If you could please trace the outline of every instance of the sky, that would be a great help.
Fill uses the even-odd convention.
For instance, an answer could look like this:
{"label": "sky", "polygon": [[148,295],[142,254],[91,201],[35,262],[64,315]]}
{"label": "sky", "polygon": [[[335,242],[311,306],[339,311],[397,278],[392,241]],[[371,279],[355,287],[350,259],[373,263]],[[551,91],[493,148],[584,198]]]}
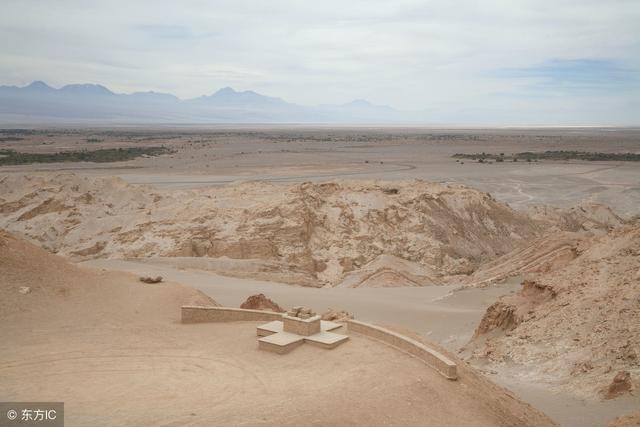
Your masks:
{"label": "sky", "polygon": [[98,83],[118,92],[151,91],[168,92],[185,99],[211,93],[223,87],[254,91],[304,105],[335,104],[361,99],[407,111],[422,111],[429,122],[492,125],[507,124],[640,125],[640,0],[571,0],[397,1],[360,0],[287,1],[283,0],[177,1],[2,0],[0,19],[0,85],[24,85],[40,79],[55,87],[73,83]]}

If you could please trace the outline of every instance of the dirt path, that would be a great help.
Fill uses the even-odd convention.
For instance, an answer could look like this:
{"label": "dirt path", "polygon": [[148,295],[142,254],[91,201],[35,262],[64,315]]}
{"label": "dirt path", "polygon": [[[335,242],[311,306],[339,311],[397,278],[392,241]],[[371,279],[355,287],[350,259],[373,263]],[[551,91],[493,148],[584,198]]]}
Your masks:
{"label": "dirt path", "polygon": [[456,350],[470,339],[474,329],[484,313],[485,309],[500,296],[517,288],[517,282],[483,289],[472,289],[452,296],[453,304],[447,297],[457,286],[382,288],[353,289],[349,288],[312,288],[262,281],[221,276],[211,272],[191,270],[180,270],[168,265],[151,264],[144,262],[99,259],[81,263],[86,266],[131,272],[140,275],[161,275],[168,280],[186,284],[214,297],[222,305],[238,307],[250,294],[263,293],[284,307],[307,305],[322,313],[329,308],[347,310],[361,320],[402,325],[443,344],[447,349]]}

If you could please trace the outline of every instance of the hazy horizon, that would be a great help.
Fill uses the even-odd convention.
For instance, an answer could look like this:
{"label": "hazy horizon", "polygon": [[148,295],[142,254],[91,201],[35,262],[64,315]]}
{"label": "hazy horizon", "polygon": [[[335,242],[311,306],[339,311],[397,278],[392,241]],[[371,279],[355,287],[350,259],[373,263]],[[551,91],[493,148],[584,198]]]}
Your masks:
{"label": "hazy horizon", "polygon": [[80,83],[100,84],[117,93],[156,92],[173,94],[183,99],[213,94],[218,88],[231,87],[239,91],[248,90],[303,106],[338,105],[362,98],[376,105],[389,105],[401,111],[419,112],[421,124],[525,125],[640,125],[640,32],[640,4],[632,1],[599,2],[551,1],[508,3],[492,1],[477,5],[473,2],[418,1],[303,4],[292,2],[192,2],[176,4],[151,2],[91,4],[75,1],[58,1],[55,8],[44,8],[41,2],[8,0],[0,20],[0,84],[23,86],[39,79],[54,87]]}

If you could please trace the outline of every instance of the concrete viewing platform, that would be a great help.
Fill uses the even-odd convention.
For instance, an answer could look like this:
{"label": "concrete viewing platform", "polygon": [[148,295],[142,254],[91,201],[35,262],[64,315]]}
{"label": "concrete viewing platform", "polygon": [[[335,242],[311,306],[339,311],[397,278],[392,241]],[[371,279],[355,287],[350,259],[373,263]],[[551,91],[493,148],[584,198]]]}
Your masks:
{"label": "concrete viewing platform", "polygon": [[[259,326],[257,328],[257,335],[261,337],[267,336],[273,334],[279,333],[284,331],[283,321],[275,320]],[[343,327],[343,325],[330,321],[320,320],[320,331],[332,331]]]}
{"label": "concrete viewing platform", "polygon": [[348,336],[332,332],[331,331],[342,327],[342,325],[327,321],[322,321],[320,317],[307,308],[301,307],[293,307],[295,308],[282,315],[282,321],[277,320],[258,326],[257,330],[259,349],[273,352],[284,355],[305,342],[326,349],[332,349],[348,340]]}
{"label": "concrete viewing platform", "polygon": [[[268,311],[255,310],[213,306],[182,306],[181,313],[182,323],[188,324],[192,323],[253,321],[268,322],[257,326],[258,348],[282,354],[287,353],[305,342],[323,348],[333,348],[350,338],[335,332],[347,330],[351,336],[362,335],[395,348],[404,353],[419,359],[446,378],[453,381],[458,379],[457,367],[456,362],[427,344],[416,340],[389,329],[372,324],[351,319],[342,324],[322,320],[314,313],[307,309],[302,312],[303,307],[297,307],[285,314]],[[301,331],[316,331],[318,327],[305,324],[304,328],[295,329],[299,326],[292,322],[298,321],[319,322],[319,332],[309,335],[302,335],[291,332],[290,328]],[[284,316],[289,317],[289,326],[285,327]]]}

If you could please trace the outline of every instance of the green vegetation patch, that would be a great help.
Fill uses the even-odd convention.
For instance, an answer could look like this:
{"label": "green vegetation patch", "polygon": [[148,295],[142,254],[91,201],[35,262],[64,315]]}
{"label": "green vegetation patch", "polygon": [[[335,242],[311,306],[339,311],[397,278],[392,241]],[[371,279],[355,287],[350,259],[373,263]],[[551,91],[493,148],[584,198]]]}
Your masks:
{"label": "green vegetation patch", "polygon": [[173,152],[166,147],[136,147],[134,148],[123,148],[103,149],[91,151],[86,150],[76,151],[69,151],[53,153],[23,153],[12,150],[0,150],[0,165],[18,165],[36,163],[79,162],[89,162],[102,163],[126,161],[131,160],[144,155],[151,156],[155,156]]}
{"label": "green vegetation patch", "polygon": [[523,152],[510,155],[486,153],[480,153],[466,154],[458,153],[451,156],[454,158],[476,160],[482,162],[493,160],[498,162],[523,160],[524,161],[551,160],[572,160],[595,161],[640,161],[640,154],[632,153],[606,153],[592,152],[570,151],[546,151],[542,152]]}

